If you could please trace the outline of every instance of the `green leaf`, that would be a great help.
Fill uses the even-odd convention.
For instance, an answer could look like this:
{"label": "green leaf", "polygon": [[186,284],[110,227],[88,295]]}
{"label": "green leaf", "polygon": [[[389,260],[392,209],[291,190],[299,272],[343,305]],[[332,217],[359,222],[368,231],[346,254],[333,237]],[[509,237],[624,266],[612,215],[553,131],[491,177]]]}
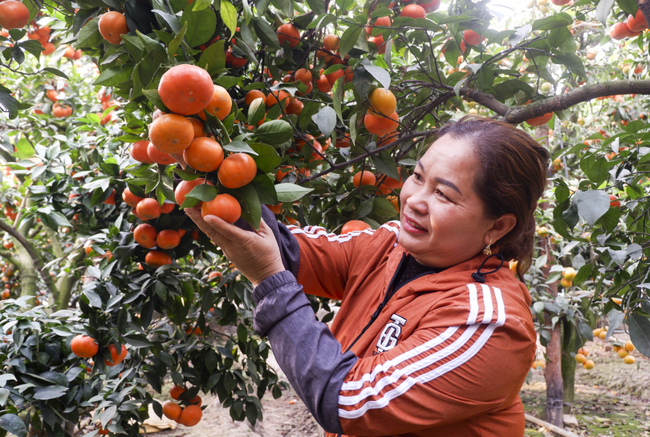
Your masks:
{"label": "green leaf", "polygon": [[[271,48],[271,49],[276,50],[280,49],[280,44],[276,32],[263,17],[254,17],[251,21],[257,35],[263,43]],[[257,5],[258,9],[258,13],[260,13],[260,5]]]}
{"label": "green leaf", "polygon": [[638,9],[638,5],[636,1],[634,0],[616,0],[619,7],[628,14],[635,15]]}
{"label": "green leaf", "polygon": [[274,186],[275,187],[279,202],[293,202],[303,197],[314,190],[311,188],[306,188],[298,185],[287,183],[282,183]]}
{"label": "green leaf", "polygon": [[573,73],[582,77],[586,78],[587,76],[584,66],[581,59],[576,55],[572,53],[564,53],[554,49],[552,58],[553,63],[558,64],[564,65],[567,69]]}
{"label": "green leaf", "polygon": [[187,23],[187,31],[185,39],[190,47],[195,47],[209,42],[216,29],[217,19],[216,15],[212,9],[209,9],[201,11],[194,11],[186,7],[181,18],[181,23]]}
{"label": "green leaf", "polygon": [[309,100],[311,101],[306,101],[298,119],[298,124],[304,131],[311,121],[311,117],[319,111],[320,104],[317,102]]}
{"label": "green leaf", "polygon": [[609,15],[614,3],[614,0],[600,0],[596,8],[596,19],[601,22],[603,26],[607,27],[607,18]]}
{"label": "green leaf", "polygon": [[340,40],[339,51],[340,58],[344,58],[354,47],[361,33],[364,29],[363,26],[357,25],[355,24],[348,28],[343,34]]}
{"label": "green leaf", "polygon": [[253,156],[258,168],[264,173],[268,173],[274,171],[280,164],[282,160],[275,148],[269,145],[261,143],[252,143],[248,145],[255,152],[255,156]]}
{"label": "green leaf", "polygon": [[388,90],[390,86],[391,82],[391,78],[389,73],[384,69],[380,67],[368,65],[364,65],[365,70],[369,72],[382,86],[384,89]]}
{"label": "green leaf", "polygon": [[32,157],[35,153],[34,149],[26,138],[22,137],[15,144],[16,151],[15,156],[20,159],[26,159]]}
{"label": "green leaf", "polygon": [[272,120],[266,122],[256,129],[254,135],[260,142],[267,143],[272,145],[277,144],[281,144],[292,139],[293,137],[293,129],[289,123],[283,120]]}
{"label": "green leaf", "polygon": [[590,190],[576,193],[573,200],[577,208],[579,213],[589,224],[593,226],[597,220],[609,210],[610,206],[610,201],[609,196],[606,192],[598,190]]}
{"label": "green leaf", "polygon": [[373,203],[373,213],[381,217],[387,218],[394,217],[397,213],[395,206],[390,201],[383,197],[375,197]]}
{"label": "green leaf", "polygon": [[341,121],[341,122],[345,124],[342,113],[342,102],[344,91],[344,77],[339,77],[335,82],[333,86],[332,91],[333,105],[335,112]]}
{"label": "green leaf", "polygon": [[371,160],[374,166],[379,172],[392,178],[398,180],[400,179],[397,166],[395,162],[388,152],[382,152],[376,155],[372,155]]}
{"label": "green leaf", "polygon": [[45,67],[43,70],[65,79],[69,79],[67,75],[58,69],[57,68],[49,67]]}
{"label": "green leaf", "polygon": [[187,28],[187,22],[185,22],[179,33],[178,33],[170,43],[168,47],[168,56],[172,59],[176,53],[180,46],[183,41]]}
{"label": "green leaf", "polygon": [[152,103],[159,109],[164,112],[170,112],[163,103],[160,97],[157,89],[151,89],[149,90],[142,90],[142,92],[148,100]]}
{"label": "green leaf", "polygon": [[257,192],[260,202],[267,205],[275,205],[279,203],[277,195],[273,181],[268,175],[265,174],[261,175],[257,175],[251,184],[252,184]]}
{"label": "green leaf", "polygon": [[212,5],[212,0],[196,0],[193,4],[192,10],[195,11],[201,11],[205,9],[206,9]]}
{"label": "green leaf", "polygon": [[106,70],[104,70],[94,82],[93,85],[113,86],[117,86],[129,80],[134,69],[134,65],[121,67],[119,66],[111,67]]}
{"label": "green leaf", "polygon": [[650,357],[650,321],[648,318],[636,313],[634,313],[629,316],[627,321],[630,335],[630,339],[638,351],[647,357]]}
{"label": "green leaf", "polygon": [[573,18],[568,14],[563,12],[558,14],[547,17],[540,19],[534,21],[532,27],[533,31],[540,30],[550,30],[559,27],[567,27],[573,23]]}
{"label": "green leaf", "polygon": [[307,0],[307,4],[308,4],[310,9],[317,15],[320,15],[325,13],[326,11],[325,4],[326,3],[321,0]]}
{"label": "green leaf", "polygon": [[13,414],[5,414],[0,417],[0,428],[1,428],[19,437],[27,437],[27,428],[25,424],[17,415]]}
{"label": "green leaf", "polygon": [[257,152],[250,147],[246,142],[242,141],[235,141],[223,146],[224,149],[235,153],[246,153],[254,155],[257,155]]}
{"label": "green leaf", "polygon": [[257,98],[251,103],[248,109],[248,113],[247,117],[249,125],[258,125],[256,124],[265,117],[266,111],[265,100],[262,98]]}
{"label": "green leaf", "polygon": [[65,395],[68,390],[67,387],[56,385],[52,385],[54,386],[45,387],[38,390],[34,392],[33,398],[40,400],[46,400],[59,398]]}
{"label": "green leaf", "polygon": [[337,115],[334,109],[329,106],[325,106],[316,114],[312,116],[312,119],[316,124],[321,132],[325,137],[330,136],[336,125],[336,119]]}
{"label": "green leaf", "polygon": [[219,40],[209,46],[202,54],[198,62],[198,65],[205,69],[210,73],[223,69],[225,66],[225,53],[224,48],[225,40]]}
{"label": "green leaf", "polygon": [[94,19],[87,22],[84,27],[82,27],[77,36],[77,39],[75,44],[75,48],[79,49],[88,48],[93,48],[102,45],[104,40],[98,28],[98,19]]}
{"label": "green leaf", "polygon": [[208,201],[212,200],[217,196],[218,192],[216,187],[206,184],[202,184],[195,187],[187,194],[186,198],[192,198],[197,199],[201,201]]}
{"label": "green leaf", "polygon": [[18,114],[18,108],[19,102],[11,95],[11,91],[4,87],[0,86],[0,107],[3,112],[8,112],[11,119],[16,118]]}
{"label": "green leaf", "polygon": [[231,32],[231,38],[235,35],[237,24],[237,9],[227,0],[221,0],[221,6],[220,11],[221,17],[224,23],[228,28]]}
{"label": "green leaf", "polygon": [[255,187],[250,184],[248,184],[236,190],[237,194],[243,199],[242,217],[247,222],[256,230],[259,230],[261,218],[261,204]]}
{"label": "green leaf", "polygon": [[[182,179],[186,181],[192,181],[202,176],[198,174],[191,171],[184,170],[179,168],[174,168],[174,173],[175,173]],[[131,191],[133,192],[133,188]]]}

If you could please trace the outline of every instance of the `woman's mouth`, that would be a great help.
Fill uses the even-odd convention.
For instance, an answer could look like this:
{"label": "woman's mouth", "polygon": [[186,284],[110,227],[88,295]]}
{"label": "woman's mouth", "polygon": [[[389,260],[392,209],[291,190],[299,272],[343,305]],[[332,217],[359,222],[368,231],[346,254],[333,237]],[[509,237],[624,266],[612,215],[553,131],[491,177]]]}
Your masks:
{"label": "woman's mouth", "polygon": [[407,216],[404,216],[404,227],[408,232],[415,233],[425,233],[428,231],[427,230],[418,224],[418,223]]}

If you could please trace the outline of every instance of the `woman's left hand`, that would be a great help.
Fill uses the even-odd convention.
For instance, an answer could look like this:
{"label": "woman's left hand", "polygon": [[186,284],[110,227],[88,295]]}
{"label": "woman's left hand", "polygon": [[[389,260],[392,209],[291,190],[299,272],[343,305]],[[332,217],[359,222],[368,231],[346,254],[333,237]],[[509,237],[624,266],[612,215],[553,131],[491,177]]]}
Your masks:
{"label": "woman's left hand", "polygon": [[199,208],[189,208],[185,210],[187,214],[197,225],[200,229],[210,237],[215,244],[221,248],[226,256],[235,266],[245,276],[256,286],[268,277],[285,270],[278,245],[272,231],[262,218],[258,232],[244,230],[212,215],[208,215],[204,219]]}

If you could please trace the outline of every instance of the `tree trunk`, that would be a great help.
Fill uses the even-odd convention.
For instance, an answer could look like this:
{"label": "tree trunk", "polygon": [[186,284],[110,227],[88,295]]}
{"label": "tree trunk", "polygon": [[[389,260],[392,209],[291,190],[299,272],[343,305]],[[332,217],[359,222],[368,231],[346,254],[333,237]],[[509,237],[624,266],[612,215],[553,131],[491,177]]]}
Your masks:
{"label": "tree trunk", "polygon": [[75,271],[84,258],[85,252],[83,246],[79,246],[74,252],[69,255],[68,262],[65,269],[67,274],[59,278],[56,285],[59,292],[58,300],[56,302],[57,310],[62,310],[68,308],[72,291],[78,280],[75,275]]}
{"label": "tree trunk", "polygon": [[562,369],[563,391],[564,406],[563,410],[565,414],[570,413],[574,399],[575,392],[574,388],[575,382],[576,360],[571,356],[570,352],[575,350],[576,331],[571,323],[564,320],[562,323]]}

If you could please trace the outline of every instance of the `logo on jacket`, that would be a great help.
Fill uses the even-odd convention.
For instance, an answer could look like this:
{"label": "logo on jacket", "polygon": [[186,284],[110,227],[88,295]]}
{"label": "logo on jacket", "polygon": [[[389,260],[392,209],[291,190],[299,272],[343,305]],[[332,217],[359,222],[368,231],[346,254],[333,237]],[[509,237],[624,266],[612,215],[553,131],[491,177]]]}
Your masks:
{"label": "logo on jacket", "polygon": [[382,332],[377,343],[377,349],[379,353],[385,352],[396,346],[403,327],[407,320],[396,314],[391,315],[391,321],[387,323]]}

